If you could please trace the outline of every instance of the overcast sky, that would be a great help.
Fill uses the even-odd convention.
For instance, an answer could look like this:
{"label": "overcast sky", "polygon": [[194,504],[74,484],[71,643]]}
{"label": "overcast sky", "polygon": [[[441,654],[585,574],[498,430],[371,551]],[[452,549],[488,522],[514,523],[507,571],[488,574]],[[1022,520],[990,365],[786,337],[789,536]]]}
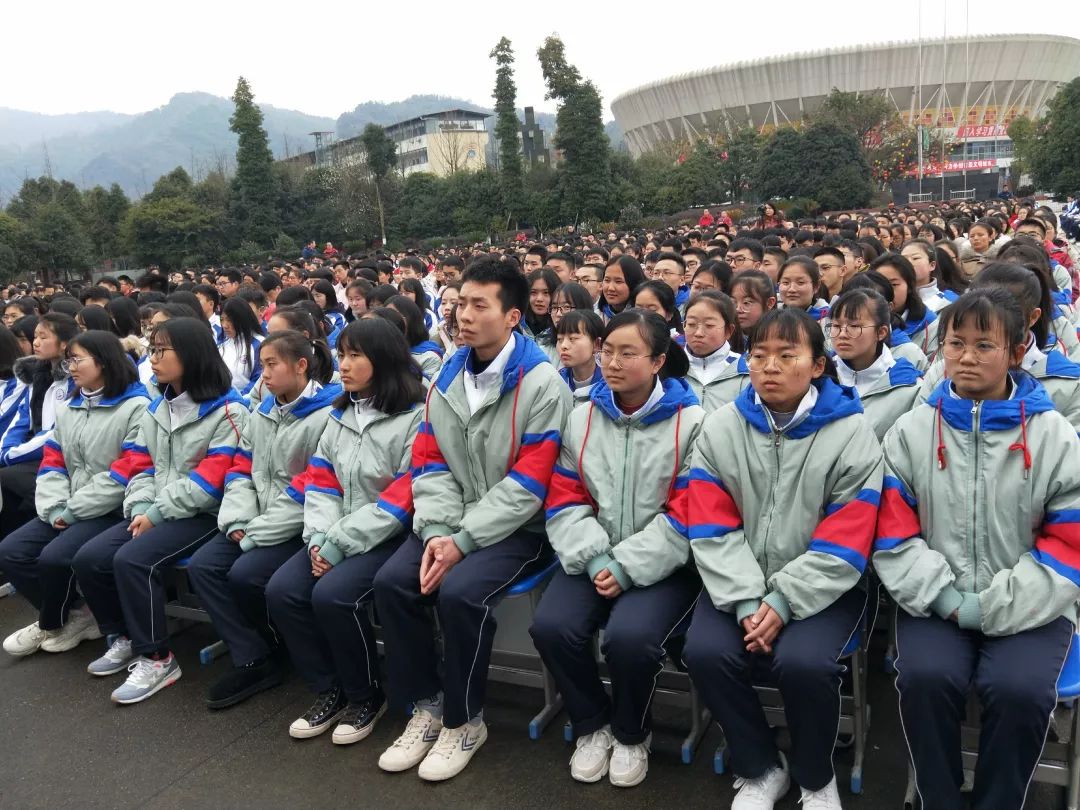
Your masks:
{"label": "overcast sky", "polygon": [[[918,38],[918,0],[896,7],[857,0],[736,2],[617,3],[553,0],[514,2],[399,2],[188,0],[182,2],[38,0],[34,2],[4,2],[4,39],[0,54],[0,106],[49,113],[107,110],[136,114],[165,104],[176,92],[201,91],[230,96],[238,75],[247,76],[259,102],[334,117],[364,101],[396,101],[413,94],[453,95],[490,107],[495,68],[488,52],[503,34],[511,39],[517,58],[518,105],[553,111],[534,52],[547,34],[558,33],[565,43],[569,60],[598,85],[609,117],[611,100],[624,91],[659,78],[741,60],[864,43]],[[1062,13],[1073,3],[1023,5],[1011,0],[977,0],[970,4],[970,33],[1056,33],[1080,38],[1080,14]],[[946,7],[949,35],[965,32],[966,0],[921,0],[923,37],[941,36]]]}

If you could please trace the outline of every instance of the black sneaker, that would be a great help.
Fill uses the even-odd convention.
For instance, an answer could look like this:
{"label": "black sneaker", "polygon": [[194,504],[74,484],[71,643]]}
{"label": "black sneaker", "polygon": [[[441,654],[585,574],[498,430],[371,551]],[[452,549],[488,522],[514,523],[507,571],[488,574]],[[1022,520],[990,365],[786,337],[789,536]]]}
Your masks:
{"label": "black sneaker", "polygon": [[376,723],[386,710],[386,703],[382,696],[359,702],[350,702],[345,710],[341,715],[332,735],[332,743],[339,745],[347,745],[363,740],[373,731]]}
{"label": "black sneaker", "polygon": [[235,705],[260,692],[282,684],[282,675],[280,670],[272,660],[264,659],[242,667],[236,667],[213,684],[208,691],[207,704],[210,709],[222,709]]}
{"label": "black sneaker", "polygon": [[311,708],[303,715],[292,723],[289,728],[290,736],[297,739],[306,739],[320,735],[340,717],[347,707],[347,700],[342,690],[338,686],[319,693]]}

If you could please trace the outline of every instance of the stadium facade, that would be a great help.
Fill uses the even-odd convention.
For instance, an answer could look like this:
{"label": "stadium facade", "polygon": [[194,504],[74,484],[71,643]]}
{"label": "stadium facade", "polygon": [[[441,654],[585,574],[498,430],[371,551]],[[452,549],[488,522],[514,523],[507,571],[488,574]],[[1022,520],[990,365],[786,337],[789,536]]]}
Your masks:
{"label": "stadium facade", "polygon": [[[1080,40],[1056,35],[1006,34],[866,45],[769,58],[710,68],[662,79],[621,94],[610,103],[615,119],[623,130],[631,153],[636,157],[667,141],[691,141],[735,125],[749,124],[764,131],[798,123],[815,111],[833,88],[848,92],[884,94],[908,121],[944,131],[955,142],[944,166],[946,176],[962,172],[1004,177],[1011,162],[1012,144],[1005,131],[1016,116],[1040,116],[1058,88],[1080,74]],[[941,177],[939,157],[934,173]]]}

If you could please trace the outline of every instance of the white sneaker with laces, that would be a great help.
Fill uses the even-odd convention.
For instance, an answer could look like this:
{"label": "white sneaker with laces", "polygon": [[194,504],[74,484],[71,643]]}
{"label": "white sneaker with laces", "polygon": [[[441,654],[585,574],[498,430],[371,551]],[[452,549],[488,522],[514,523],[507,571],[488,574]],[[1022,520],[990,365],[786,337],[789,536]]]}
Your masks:
{"label": "white sneaker with laces", "polygon": [[754,779],[739,777],[735,779],[734,785],[738,792],[732,802],[731,810],[773,810],[775,803],[787,793],[790,787],[790,778],[786,759],[783,753],[779,753],[780,765],[774,767],[761,776]]}
{"label": "white sneaker with laces", "polygon": [[651,740],[651,733],[643,743],[631,745],[625,745],[615,740],[609,766],[609,780],[612,785],[620,787],[633,787],[641,783],[646,777],[648,770],[648,762]]}
{"label": "white sneaker with laces", "polygon": [[47,631],[42,630],[36,621],[8,636],[3,642],[3,650],[13,656],[22,657],[36,652],[47,637]]}
{"label": "white sneaker with laces", "polygon": [[804,810],[843,810],[839,797],[836,779],[835,777],[823,788],[814,792],[802,788],[800,802]]}
{"label": "white sneaker with laces", "polygon": [[116,674],[126,669],[133,657],[132,644],[129,638],[122,635],[118,635],[113,637],[105,654],[89,664],[87,670],[90,674],[101,677]]}
{"label": "white sneaker with laces", "polygon": [[593,783],[600,780],[608,773],[614,740],[609,724],[597,731],[580,737],[576,741],[576,749],[570,761],[570,771],[572,778],[580,782]]}
{"label": "white sneaker with laces", "polygon": [[426,781],[442,781],[454,777],[465,768],[475,753],[487,739],[487,725],[481,721],[477,726],[469,722],[457,728],[451,729],[444,726],[437,741],[420,764],[417,775]]}
{"label": "white sneaker with laces", "polygon": [[95,640],[102,637],[95,618],[88,608],[84,607],[69,612],[67,623],[55,633],[50,632],[48,636],[41,644],[41,650],[51,653],[59,653],[69,651],[85,640]]}
{"label": "white sneaker with laces", "polygon": [[378,764],[382,770],[390,772],[400,772],[413,768],[421,762],[438,739],[443,728],[441,719],[424,709],[414,708],[413,714],[404,731],[380,757]]}

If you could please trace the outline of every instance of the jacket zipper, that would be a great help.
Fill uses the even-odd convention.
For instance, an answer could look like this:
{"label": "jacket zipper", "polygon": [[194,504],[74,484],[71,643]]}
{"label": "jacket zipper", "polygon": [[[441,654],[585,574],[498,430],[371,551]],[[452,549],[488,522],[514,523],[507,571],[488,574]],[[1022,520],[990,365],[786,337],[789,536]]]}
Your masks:
{"label": "jacket zipper", "polygon": [[972,479],[972,527],[971,542],[973,565],[973,576],[972,589],[978,590],[979,569],[978,548],[978,492],[980,441],[979,442],[980,428],[979,421],[982,401],[974,402],[971,410],[972,420],[972,431],[974,446],[974,459]]}
{"label": "jacket zipper", "polygon": [[622,484],[620,490],[620,520],[618,537],[615,541],[617,544],[624,536],[624,522],[627,497],[626,491],[628,482],[627,470],[629,466],[629,460],[628,455],[630,444],[630,426],[629,422],[624,427],[624,442],[622,464],[621,463]]}

